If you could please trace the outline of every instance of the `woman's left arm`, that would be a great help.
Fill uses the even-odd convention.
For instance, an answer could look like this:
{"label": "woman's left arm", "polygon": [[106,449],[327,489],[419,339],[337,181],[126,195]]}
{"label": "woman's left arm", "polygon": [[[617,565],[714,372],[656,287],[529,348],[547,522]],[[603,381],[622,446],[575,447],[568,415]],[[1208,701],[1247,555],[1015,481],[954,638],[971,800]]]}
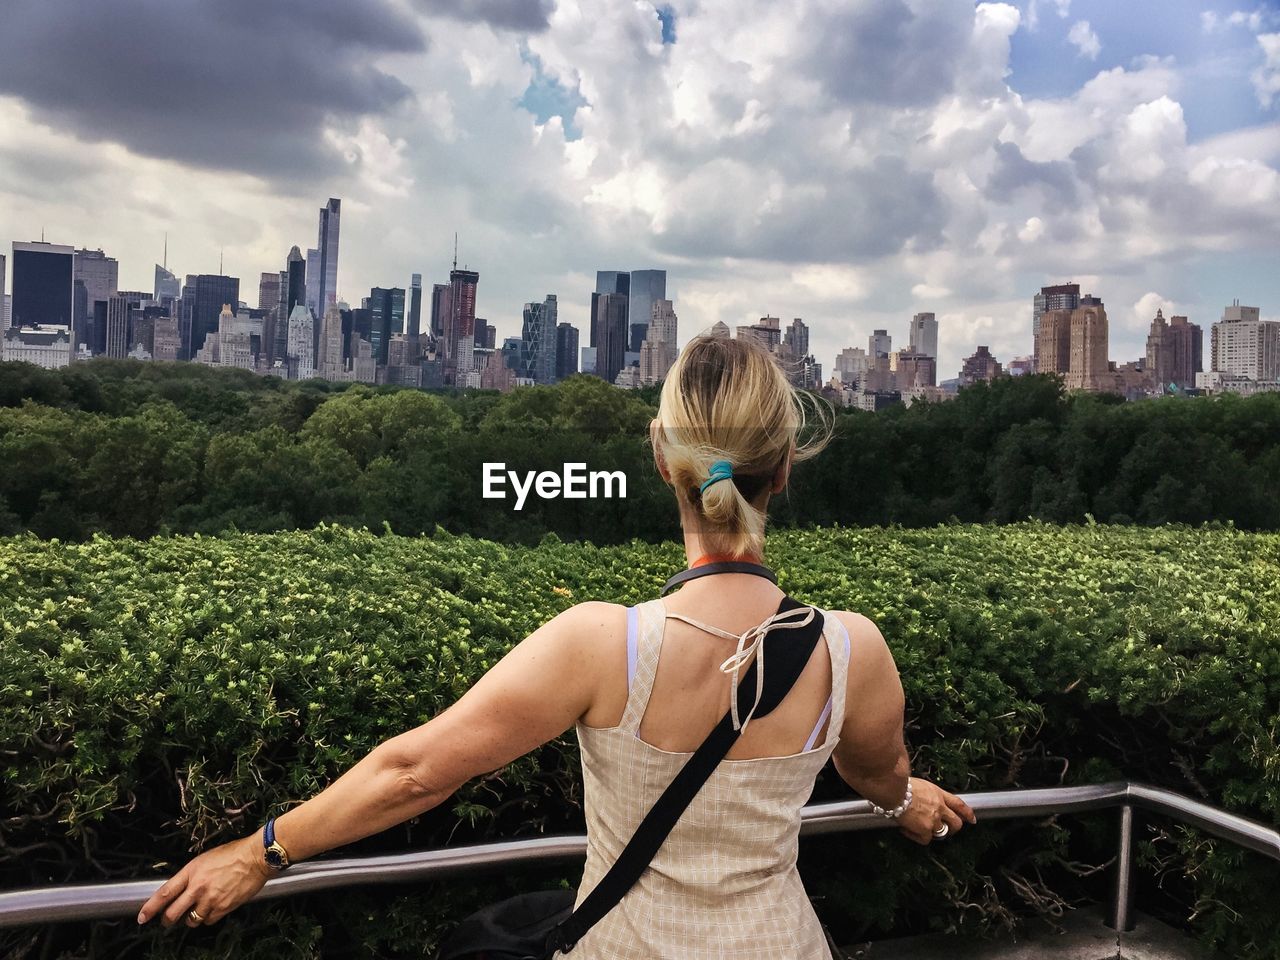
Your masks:
{"label": "woman's left arm", "polygon": [[[293,863],[377,833],[430,810],[448,798],[468,779],[500,768],[564,732],[590,709],[607,652],[598,641],[601,636],[621,634],[622,606],[591,602],[571,607],[530,635],[489,670],[462,698],[431,721],[381,743],[322,792],[275,819],[275,835]],[[139,924],[161,915],[166,926],[186,918],[187,924],[214,923],[255,895],[274,872],[264,862],[261,830],[250,836],[221,845],[196,857],[156,891],[139,912]],[[199,922],[189,916],[195,908]]]}

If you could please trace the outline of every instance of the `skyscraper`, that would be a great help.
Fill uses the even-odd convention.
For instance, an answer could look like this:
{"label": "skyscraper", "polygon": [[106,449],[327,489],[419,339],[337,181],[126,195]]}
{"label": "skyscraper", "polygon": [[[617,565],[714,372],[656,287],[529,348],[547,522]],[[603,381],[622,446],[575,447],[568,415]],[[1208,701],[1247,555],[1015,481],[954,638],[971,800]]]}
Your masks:
{"label": "skyscraper", "polygon": [[207,335],[217,333],[219,326],[219,319],[224,305],[230,305],[234,308],[239,302],[239,278],[219,275],[187,275],[183,290],[184,322],[189,322],[189,339],[183,359],[189,359],[195,356],[204,345]]}
{"label": "skyscraper", "polygon": [[112,295],[107,302],[107,319],[105,356],[121,359],[126,356],[131,333],[130,326],[133,312],[138,308],[139,302],[126,293],[122,295]]}
{"label": "skyscraper", "polygon": [[1195,374],[1202,371],[1202,350],[1203,338],[1201,328],[1196,324],[1190,323],[1186,316],[1172,316],[1166,321],[1160,309],[1150,325],[1146,348],[1146,368],[1157,391],[1161,393],[1169,392],[1170,385],[1183,390],[1195,387]]}
{"label": "skyscraper", "polygon": [[910,325],[908,342],[910,352],[923,354],[937,359],[937,343],[938,325],[934,312],[922,312],[914,315]]}
{"label": "skyscraper", "polygon": [[393,335],[404,333],[404,312],[405,292],[403,288],[371,288],[369,306],[371,322],[370,340],[373,358],[377,364],[387,365],[389,345]]}
{"label": "skyscraper", "polygon": [[421,333],[422,281],[421,273],[414,273],[411,277],[410,300],[408,326],[408,335],[415,349]]}
{"label": "skyscraper", "polygon": [[653,303],[666,298],[666,270],[647,269],[631,271],[629,279],[629,302],[628,306],[629,340],[629,351],[638,351],[646,336],[648,325],[652,315]]}
{"label": "skyscraper", "polygon": [[677,318],[670,300],[658,299],[653,304],[645,338],[640,347],[639,368],[639,379],[641,384],[655,384],[663,380],[676,358]]}
{"label": "skyscraper", "polygon": [[317,302],[319,311],[326,314],[329,307],[337,303],[337,274],[339,250],[340,199],[330,198],[326,206],[320,208],[317,245],[318,255],[319,281]]}
{"label": "skyscraper", "polygon": [[6,292],[6,256],[0,253],[0,336],[3,336],[3,330],[9,326],[7,305],[8,299]]}
{"label": "skyscraper", "polygon": [[265,311],[273,311],[279,308],[280,296],[280,275],[278,271],[261,272],[258,293],[258,308]]}
{"label": "skyscraper", "polygon": [[455,372],[454,383],[465,387],[468,374],[472,371],[474,362],[475,307],[479,273],[464,269],[460,270],[455,267],[450,273],[449,306],[445,319],[444,339],[447,347],[446,358]]}
{"label": "skyscraper", "polygon": [[524,307],[520,360],[520,376],[534,380],[537,384],[549,384],[556,380],[556,334],[558,322],[558,310],[557,299],[554,294],[548,294],[544,301],[526,303]]}
{"label": "skyscraper", "polygon": [[298,247],[294,245],[291,249],[286,260],[287,289],[284,295],[286,312],[286,318],[291,317],[294,309],[299,304],[307,305],[307,264]]}
{"label": "skyscraper", "polygon": [[620,294],[627,298],[628,302],[630,297],[630,273],[623,271],[598,271],[595,290],[592,295],[590,309],[590,323],[589,340],[590,346],[597,346],[598,333],[597,329],[598,297],[609,294]]}
{"label": "skyscraper", "polygon": [[[74,249],[70,246],[39,242],[22,243],[14,241],[12,245],[13,265],[13,285],[11,307],[11,326],[63,325],[71,329],[73,322],[73,265]],[[71,339],[73,350],[76,339],[73,331]]]}
{"label": "skyscraper", "polygon": [[317,319],[321,314],[319,297],[320,277],[320,256],[318,250],[309,248],[306,252],[305,261],[305,273],[306,304]]}
{"label": "skyscraper", "polygon": [[562,380],[578,372],[579,330],[567,322],[562,322],[557,325],[556,356],[556,381]]}
{"label": "skyscraper", "polygon": [[797,359],[803,358],[809,354],[809,328],[801,318],[794,318],[784,334],[783,345],[792,358]]}
{"label": "skyscraper", "polygon": [[612,384],[623,368],[628,336],[627,318],[628,312],[628,298],[626,294],[596,294],[597,314],[595,320],[597,335],[595,373]]}
{"label": "skyscraper", "polygon": [[[1040,340],[1041,321],[1045,313],[1051,310],[1075,310],[1080,304],[1080,286],[1075,283],[1042,287],[1040,292],[1033,296],[1033,338],[1037,351]],[[1035,370],[1040,371],[1039,354],[1033,351]]]}
{"label": "skyscraper", "polygon": [[1243,306],[1235,300],[1232,305],[1225,307],[1221,320],[1213,324],[1211,331],[1211,348],[1212,370],[1257,381],[1280,379],[1280,321],[1261,320],[1259,307]]}
{"label": "skyscraper", "polygon": [[314,356],[314,320],[310,310],[304,303],[297,303],[289,314],[286,362],[289,377],[298,381],[313,377],[315,373]]}
{"label": "skyscraper", "polygon": [[888,356],[892,349],[892,338],[885,329],[876,329],[869,338],[868,347],[868,355],[872,358]]}
{"label": "skyscraper", "polygon": [[181,293],[180,281],[177,276],[162,265],[156,264],[155,268],[153,290],[153,299],[157,302],[163,304],[177,300]]}
{"label": "skyscraper", "polygon": [[432,291],[430,321],[430,331],[433,338],[440,342],[438,349],[439,355],[444,356],[446,350],[444,346],[444,332],[451,311],[450,300],[451,287],[447,284],[433,284]]}
{"label": "skyscraper", "polygon": [[74,291],[73,314],[76,333],[75,342],[87,342],[87,332],[93,316],[93,304],[100,300],[108,300],[118,292],[118,263],[116,259],[108,256],[101,250],[76,249],[73,254],[73,277]]}
{"label": "skyscraper", "polygon": [[1075,308],[1048,307],[1040,318],[1035,357],[1037,372],[1062,374],[1066,389],[1097,391],[1104,389],[1113,378],[1108,376],[1108,327],[1105,309],[1101,300],[1093,296],[1078,297],[1068,294],[1079,302]]}

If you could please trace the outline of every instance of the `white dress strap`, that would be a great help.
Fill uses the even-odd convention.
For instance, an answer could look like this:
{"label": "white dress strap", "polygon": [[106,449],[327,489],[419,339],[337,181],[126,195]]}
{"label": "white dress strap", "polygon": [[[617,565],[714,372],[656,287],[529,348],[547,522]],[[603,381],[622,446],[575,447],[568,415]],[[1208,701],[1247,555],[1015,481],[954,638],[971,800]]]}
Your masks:
{"label": "white dress strap", "polygon": [[[765,649],[763,642],[768,633],[776,629],[795,629],[807,626],[814,618],[817,609],[807,606],[802,606],[777,613],[739,635],[731,633],[681,614],[667,613],[666,617],[679,620],[723,638],[737,641],[737,648],[734,654],[722,662],[719,668],[721,672],[732,676],[730,695],[731,711],[734,729],[744,731],[758,706],[764,691]],[[756,685],[756,696],[745,718],[740,718],[738,706],[738,689],[741,669],[752,656],[757,656]]]}
{"label": "white dress strap", "polygon": [[628,699],[620,727],[632,730],[638,737],[638,730],[652,692],[661,648],[663,627],[665,622],[661,612],[661,600],[651,600],[637,605],[628,611]]}
{"label": "white dress strap", "polygon": [[838,740],[844,725],[846,705],[847,678],[851,655],[851,641],[847,629],[842,621],[830,611],[822,610],[831,664],[832,686],[828,731],[823,743],[824,747],[832,744]]}

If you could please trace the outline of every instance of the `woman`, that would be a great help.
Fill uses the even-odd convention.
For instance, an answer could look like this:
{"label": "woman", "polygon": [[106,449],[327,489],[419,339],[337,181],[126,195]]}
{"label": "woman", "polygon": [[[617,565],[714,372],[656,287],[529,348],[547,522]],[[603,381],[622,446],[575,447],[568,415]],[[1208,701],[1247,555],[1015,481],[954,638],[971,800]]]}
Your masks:
{"label": "woman", "polygon": [[[280,863],[301,860],[389,828],[443,802],[470,778],[498,769],[576,725],[583,759],[588,850],[579,903],[606,871],[661,791],[725,713],[765,629],[787,625],[779,609],[785,595],[769,578],[748,572],[722,572],[688,579],[673,596],[629,608],[601,602],[579,603],[532,633],[438,718],[382,743],[328,788],[250,836],[201,854],[161,887],[143,907],[138,919],[211,925],[255,895]],[[734,718],[742,733],[685,813],[640,880],[614,909],[582,938],[571,955],[580,958],[732,957],[811,960],[831,955],[795,867],[800,811],[829,756],[843,779],[921,845],[977,820],[965,801],[922,779],[911,777],[902,731],[904,699],[894,661],[876,625],[857,612],[823,612],[823,636],[785,700],[766,716]],[[801,442],[805,409],[771,355],[750,342],[698,337],[687,346],[668,375],[651,433],[658,471],[677,493],[690,569],[699,572],[718,559],[762,561],[767,499],[785,488],[792,461],[816,454],[828,437]]]}

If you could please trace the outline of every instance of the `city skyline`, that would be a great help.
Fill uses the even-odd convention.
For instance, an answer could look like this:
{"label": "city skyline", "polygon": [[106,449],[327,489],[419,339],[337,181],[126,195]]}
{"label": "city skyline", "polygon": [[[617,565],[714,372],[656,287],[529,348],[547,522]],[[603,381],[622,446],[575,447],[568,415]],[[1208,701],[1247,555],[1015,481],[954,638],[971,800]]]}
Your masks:
{"label": "city skyline", "polygon": [[[225,273],[241,278],[244,301],[262,271],[277,269],[292,246],[315,245],[317,197],[345,200],[337,295],[354,304],[373,286],[407,287],[413,272],[442,283],[458,230],[463,264],[485,276],[476,308],[503,336],[519,334],[524,303],[557,292],[560,318],[586,333],[595,270],[633,264],[667,271],[684,339],[720,320],[733,328],[762,316],[804,317],[822,362],[884,328],[901,344],[914,313],[937,314],[940,380],[983,343],[1002,360],[1032,352],[1030,294],[1046,285],[1076,282],[1107,300],[1113,360],[1137,357],[1157,308],[1208,327],[1234,298],[1280,317],[1280,108],[1275,9],[1215,4],[1161,11],[1138,32],[1142,4],[1116,11],[1086,1],[935,5],[927,17],[905,2],[851,2],[821,15],[804,3],[782,11],[603,4],[590,18],[565,3],[452,5],[435,15],[389,2],[369,5],[358,19],[340,5],[313,3],[299,21],[325,56],[256,57],[271,23],[234,22],[209,8],[179,3],[152,17],[52,3],[9,12],[0,46],[0,116],[8,133],[0,159],[0,236],[100,248],[119,260],[121,289],[149,289],[168,233],[168,267],[178,275]],[[103,59],[76,57],[76,89],[46,84],[19,44],[46,51],[92,33]],[[207,36],[234,59],[220,81],[185,71],[174,89],[163,83],[189,35]]]}

